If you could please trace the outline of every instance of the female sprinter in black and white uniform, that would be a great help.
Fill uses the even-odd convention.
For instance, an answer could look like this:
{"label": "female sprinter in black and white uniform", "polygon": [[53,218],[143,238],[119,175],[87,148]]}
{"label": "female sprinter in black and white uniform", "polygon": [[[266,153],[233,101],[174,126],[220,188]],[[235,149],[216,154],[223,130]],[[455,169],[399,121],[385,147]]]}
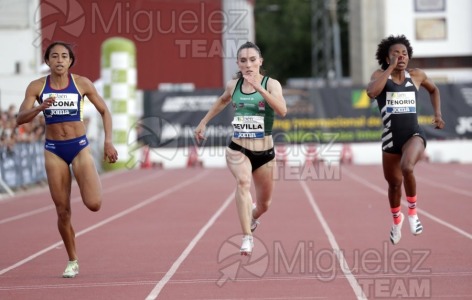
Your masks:
{"label": "female sprinter in black and white uniform", "polygon": [[412,56],[413,50],[407,38],[402,36],[390,36],[382,40],[378,46],[376,57],[382,68],[373,72],[370,82],[367,87],[367,93],[370,98],[376,99],[380,110],[384,128],[382,136],[382,159],[384,175],[388,185],[388,197],[393,220],[393,224],[390,231],[390,239],[393,244],[397,244],[401,238],[401,229],[404,219],[401,208],[402,181],[404,186],[409,208],[408,215],[411,234],[417,235],[422,233],[423,227],[417,215],[416,206],[417,196],[415,175],[413,171],[416,164],[420,159],[426,147],[426,138],[423,130],[419,125],[417,119],[416,103],[418,99],[418,89],[423,86],[429,93],[434,112],[434,118],[432,122],[437,129],[442,129],[445,125],[441,114],[439,89],[427,75],[420,69],[407,69],[408,63]]}

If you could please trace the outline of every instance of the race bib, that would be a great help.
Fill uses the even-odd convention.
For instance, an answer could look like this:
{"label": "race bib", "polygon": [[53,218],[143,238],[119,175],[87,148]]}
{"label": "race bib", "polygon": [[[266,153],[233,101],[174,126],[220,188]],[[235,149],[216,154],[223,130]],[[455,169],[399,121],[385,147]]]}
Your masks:
{"label": "race bib", "polygon": [[233,138],[264,138],[264,116],[235,116],[232,123],[234,130]]}
{"label": "race bib", "polygon": [[412,113],[416,113],[416,101],[415,92],[386,92],[386,113],[397,114]]}
{"label": "race bib", "polygon": [[70,115],[70,116],[77,115],[78,111],[78,99],[79,95],[74,93],[50,93],[48,94],[43,94],[43,101],[50,97],[55,97],[55,101],[52,106],[44,110],[44,115],[47,117]]}

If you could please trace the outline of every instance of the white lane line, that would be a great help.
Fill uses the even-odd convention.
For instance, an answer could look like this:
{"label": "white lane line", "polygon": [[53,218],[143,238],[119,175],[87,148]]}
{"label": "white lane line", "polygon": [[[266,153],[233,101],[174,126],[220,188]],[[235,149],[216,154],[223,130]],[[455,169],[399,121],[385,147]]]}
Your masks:
{"label": "white lane line", "polygon": [[[30,197],[34,195],[45,193],[49,196],[49,190],[47,184],[44,186],[37,186],[23,192],[20,192],[12,196],[4,197],[3,198],[0,194],[0,204],[18,200],[21,198],[26,197]],[[130,170],[115,170],[117,171],[109,172],[105,173],[101,175],[100,176],[101,179],[105,179],[112,178],[118,175],[128,172]],[[75,180],[72,184],[76,184]]]}
{"label": "white lane line", "polygon": [[[38,285],[16,286],[0,286],[0,291],[40,290],[55,289],[83,288],[100,287],[134,286],[154,286],[156,282],[147,280],[145,281],[137,280],[135,281],[114,281],[98,283],[94,282],[50,284],[43,285],[39,284]],[[259,284],[263,282],[288,282],[304,280],[306,281],[323,280],[327,279],[322,275],[295,275],[291,276],[278,276],[274,277],[266,276],[262,278],[239,278],[237,282],[247,282]],[[461,277],[471,277],[472,273],[465,271],[463,272],[439,272],[420,275],[416,274],[402,274],[403,278],[431,278],[436,277],[440,278]],[[172,283],[175,284],[184,284],[215,283],[219,278],[203,278],[201,279],[174,279]],[[398,278],[398,274],[380,274],[376,275],[357,275],[357,277],[372,279],[381,278],[379,279],[392,278],[390,277]],[[290,299],[314,299],[313,297],[295,298],[291,297]],[[280,298],[264,298],[264,300],[271,299],[282,299]],[[346,277],[340,274],[338,278],[344,278]],[[320,296],[320,298],[327,299],[324,297]]]}
{"label": "white lane line", "polygon": [[341,269],[346,277],[353,290],[355,294],[357,299],[367,299],[367,298],[358,282],[355,277],[352,273],[348,266],[348,264],[344,257],[343,251],[340,248],[330,228],[314,198],[307,186],[305,181],[299,180],[300,183],[315,213],[319,221],[320,222],[334,252],[339,262]]}
{"label": "white lane line", "polygon": [[454,174],[455,175],[459,177],[463,177],[468,179],[472,179],[472,175],[464,172],[462,171],[455,171]]}
{"label": "white lane line", "polygon": [[163,277],[156,285],[150,293],[146,298],[146,300],[152,300],[156,299],[162,290],[175,273],[182,263],[187,257],[196,245],[201,239],[209,228],[214,224],[216,220],[222,213],[232,201],[234,199],[235,191],[233,191],[227,198],[221,206],[201,229],[184,250],[171,267]]}
{"label": "white lane line", "polygon": [[451,169],[445,169],[440,167],[440,164],[421,164],[421,168],[422,168],[428,171],[429,173],[434,172],[438,174],[437,176],[454,176],[458,177],[462,179],[472,179],[472,175],[463,171],[464,170],[471,169],[466,165],[457,165],[457,167],[463,167],[462,170]]}
{"label": "white lane line", "polygon": [[[182,182],[159,193],[151,197],[146,199],[139,203],[96,224],[84,229],[76,234],[76,238],[77,237],[96,229],[109,223],[115,220],[131,213],[137,210],[158,200],[163,197],[168,195],[198,180],[202,177],[206,175],[209,171],[205,171],[187,180]],[[4,269],[0,270],[0,276],[30,261],[55,248],[64,243],[61,241],[41,250],[34,254]]]}
{"label": "white lane line", "polygon": [[427,184],[434,187],[439,187],[446,190],[450,191],[450,192],[464,195],[468,197],[472,197],[472,192],[455,187],[449,186],[439,182],[434,181],[419,177],[417,177],[416,180]]}
{"label": "white lane line", "polygon": [[[53,205],[47,205],[49,206],[44,206],[44,207],[33,210],[10,217],[0,220],[0,225],[6,223],[10,222],[24,218],[38,214],[55,208],[55,206]],[[71,203],[78,201],[79,198],[73,198],[71,201]]]}
{"label": "white lane line", "polygon": [[[472,234],[469,233],[459,228],[432,214],[428,212],[423,209],[417,208],[418,212],[436,222],[462,235],[469,239],[472,239]],[[385,196],[388,196],[388,192],[384,189],[377,186],[365,180],[360,176],[356,176],[345,168],[343,170],[343,174],[345,174],[356,181]],[[408,202],[402,199],[402,204],[408,208]]]}
{"label": "white lane line", "polygon": [[[55,208],[54,204],[46,206],[36,209],[10,217],[0,220],[0,225],[6,223],[18,220],[24,218],[32,216]],[[137,182],[141,183],[150,180],[154,180],[158,177],[162,176],[163,173],[158,173],[158,176],[148,176],[144,179],[140,178],[127,182],[123,184],[112,186],[104,190],[103,189],[103,194],[109,193],[114,191],[120,189],[135,185]],[[71,199],[71,204],[81,202],[82,199],[80,195]],[[50,197],[49,193],[47,197]]]}

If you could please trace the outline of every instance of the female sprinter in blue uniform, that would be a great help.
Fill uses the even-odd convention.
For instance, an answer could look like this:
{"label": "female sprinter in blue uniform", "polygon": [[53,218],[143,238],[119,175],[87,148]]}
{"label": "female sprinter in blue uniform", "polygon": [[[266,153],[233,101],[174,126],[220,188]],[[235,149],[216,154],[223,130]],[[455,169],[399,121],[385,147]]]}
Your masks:
{"label": "female sprinter in blue uniform", "polygon": [[427,76],[424,71],[417,69],[407,69],[408,63],[412,56],[413,50],[407,38],[402,34],[401,36],[390,36],[382,40],[378,46],[376,57],[382,68],[373,72],[370,82],[367,87],[367,93],[370,98],[377,100],[383,123],[382,146],[382,157],[384,176],[388,184],[388,197],[393,218],[393,223],[390,233],[391,244],[397,244],[401,238],[401,229],[404,219],[401,209],[402,182],[403,182],[408,204],[408,215],[410,230],[413,235],[418,235],[422,233],[423,227],[417,215],[416,208],[417,195],[414,168],[416,164],[421,158],[426,146],[426,139],[423,129],[418,125],[416,106],[419,88],[423,87],[429,92],[434,114],[433,123],[438,130],[444,128],[445,124],[442,118],[440,104],[440,93],[437,87]]}
{"label": "female sprinter in blue uniform", "polygon": [[[113,163],[117,161],[117,152],[112,142],[112,122],[110,113],[105,103],[98,93],[90,80],[84,77],[69,73],[69,68],[73,66],[75,58],[72,48],[69,44],[61,42],[53,42],[45,51],[44,60],[50,69],[50,75],[31,82],[27,88],[24,100],[20,107],[17,119],[17,125],[30,122],[42,111],[46,121],[45,165],[50,193],[55,204],[58,218],[58,228],[66,249],[69,260],[62,277],[73,278],[79,273],[75,243],[75,233],[71,223],[71,210],[70,199],[72,179],[69,166],[71,166],[80,190],[83,202],[90,211],[99,211],[102,202],[101,185],[92,154],[85,134],[86,130],[82,118],[84,95],[91,101],[102,117],[105,134],[104,157],[108,162]],[[36,101],[40,105],[35,105]]]}
{"label": "female sprinter in blue uniform", "polygon": [[[287,110],[280,83],[276,80],[263,75],[261,69],[263,59],[259,47],[253,43],[247,42],[238,49],[237,56],[237,63],[239,70],[236,79],[228,81],[224,92],[217,100],[197,127],[195,133],[197,142],[203,141],[206,124],[231,102],[235,113],[233,122],[234,132],[231,142],[226,151],[227,164],[236,180],[236,203],[243,234],[243,239],[240,251],[242,255],[250,255],[254,246],[252,233],[259,223],[258,218],[267,211],[271,201],[274,184],[275,160],[274,144],[272,136],[272,127],[274,119],[274,112],[283,117],[286,115]],[[253,203],[250,191],[251,183],[251,177],[254,182],[257,202]]]}

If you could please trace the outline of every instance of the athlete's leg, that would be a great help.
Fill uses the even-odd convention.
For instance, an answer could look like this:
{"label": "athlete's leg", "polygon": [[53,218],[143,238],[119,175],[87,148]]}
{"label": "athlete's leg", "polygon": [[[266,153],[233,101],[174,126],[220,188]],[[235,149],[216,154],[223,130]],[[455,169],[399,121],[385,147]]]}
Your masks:
{"label": "athlete's leg", "polygon": [[409,209],[408,210],[408,218],[410,226],[410,230],[413,235],[420,235],[423,231],[423,227],[417,215],[416,202],[417,202],[416,181],[414,174],[414,168],[417,162],[420,160],[425,148],[424,140],[418,136],[414,136],[408,140],[403,147],[403,154],[401,162],[401,167],[404,180],[404,186]]}
{"label": "athlete's leg", "polygon": [[400,206],[401,202],[401,194],[402,178],[402,174],[400,166],[401,155],[384,152],[382,152],[382,160],[384,176],[388,184],[388,195],[389,203],[391,208],[396,208]]}
{"label": "athlete's leg", "polygon": [[274,181],[276,169],[276,163],[275,158],[257,169],[253,172],[254,186],[255,184],[256,200],[257,201],[256,208],[252,212],[252,217],[257,220],[261,215],[267,211],[269,207],[272,200],[272,196],[274,185]]}
{"label": "athlete's leg", "polygon": [[252,167],[250,162],[246,155],[238,151],[226,148],[226,158],[227,164],[236,181],[236,194],[235,196],[237,208],[243,234],[246,235],[251,235],[250,227],[252,206],[252,198],[250,188],[251,188],[252,172]]}
{"label": "athlete's leg", "polygon": [[388,197],[390,206],[390,210],[393,218],[393,224],[390,230],[390,239],[393,245],[397,244],[401,240],[401,230],[404,219],[404,217],[401,211],[401,197],[402,175],[400,166],[401,154],[394,154],[383,152],[382,156],[383,162],[383,166],[384,176],[388,184]]}
{"label": "athlete's leg", "polygon": [[102,200],[102,191],[100,179],[98,174],[96,168],[93,157],[91,153],[90,146],[87,146],[79,152],[72,162],[72,168],[77,182],[79,186],[83,202],[86,206],[86,207],[92,211],[97,211],[100,209]]}
{"label": "athlete's leg", "polygon": [[70,202],[71,186],[71,176],[69,167],[65,161],[53,153],[45,150],[45,165],[50,193],[55,205],[58,218],[57,225],[68,255],[70,261],[77,259],[75,244],[75,233],[71,223],[71,206]]}
{"label": "athlete's leg", "polygon": [[416,182],[414,174],[414,168],[416,164],[420,159],[425,149],[424,142],[422,138],[418,136],[414,136],[405,143],[402,150],[403,154],[401,160],[401,169],[403,177],[404,183],[405,192],[407,197],[416,196]]}

